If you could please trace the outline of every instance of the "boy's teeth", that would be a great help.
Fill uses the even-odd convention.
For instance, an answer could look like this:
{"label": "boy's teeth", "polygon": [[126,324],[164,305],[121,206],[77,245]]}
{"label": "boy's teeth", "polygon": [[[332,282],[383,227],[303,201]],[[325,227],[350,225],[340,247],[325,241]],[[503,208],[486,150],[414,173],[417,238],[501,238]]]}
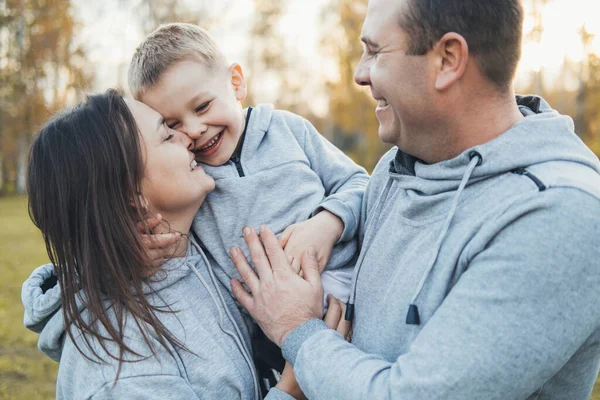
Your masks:
{"label": "boy's teeth", "polygon": [[383,99],[379,99],[381,100],[377,100],[377,106],[382,107],[384,107],[388,105],[387,101]]}
{"label": "boy's teeth", "polygon": [[221,135],[222,134],[219,134],[215,137],[205,145],[200,148],[201,151],[206,150],[211,147],[217,142]]}

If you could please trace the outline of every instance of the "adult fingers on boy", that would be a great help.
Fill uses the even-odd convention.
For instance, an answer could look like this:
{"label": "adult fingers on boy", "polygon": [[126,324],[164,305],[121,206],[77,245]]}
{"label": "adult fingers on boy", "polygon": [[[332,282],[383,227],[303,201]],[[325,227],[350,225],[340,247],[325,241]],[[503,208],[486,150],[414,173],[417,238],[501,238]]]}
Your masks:
{"label": "adult fingers on boy", "polygon": [[279,272],[288,273],[293,272],[292,268],[289,263],[286,255],[274,234],[269,228],[264,225],[260,227],[260,236],[270,264],[273,272]]}
{"label": "adult fingers on boy", "polygon": [[260,284],[260,282],[256,274],[247,261],[242,251],[238,248],[235,247],[230,250],[230,255],[239,272],[243,282],[246,284],[252,293],[256,292]]}
{"label": "adult fingers on boy", "polygon": [[241,304],[245,308],[251,313],[255,312],[254,311],[254,299],[252,295],[248,293],[239,280],[233,278],[230,283],[232,288],[233,295]]}
{"label": "adult fingers on boy", "polygon": [[302,253],[301,262],[301,267],[302,277],[314,287],[319,288],[322,290],[321,275],[317,259],[317,256],[315,248],[311,246]]}
{"label": "adult fingers on boy", "polygon": [[243,229],[243,235],[250,251],[250,255],[259,277],[261,281],[272,281],[273,277],[273,272],[270,264],[260,239],[255,231],[252,227],[247,227]]}

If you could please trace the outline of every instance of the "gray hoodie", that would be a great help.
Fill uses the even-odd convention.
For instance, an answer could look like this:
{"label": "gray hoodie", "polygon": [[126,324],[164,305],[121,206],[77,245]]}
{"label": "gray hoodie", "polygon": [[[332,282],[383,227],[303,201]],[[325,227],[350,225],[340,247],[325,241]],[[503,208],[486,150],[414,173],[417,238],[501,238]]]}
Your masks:
{"label": "gray hoodie", "polygon": [[517,98],[525,119],[496,139],[468,150],[455,158],[429,166],[394,149],[382,158],[372,177],[366,194],[360,236],[362,248],[355,274],[354,311],[354,331],[351,345],[317,319],[306,322],[287,336],[283,346],[284,356],[293,364],[299,384],[310,399],[528,399],[588,400],[598,372],[600,354],[600,167],[597,157],[575,136],[571,119],[558,114],[538,97]]}
{"label": "gray hoodie", "polygon": [[249,252],[241,231],[246,225],[256,228],[265,223],[278,235],[290,225],[306,220],[322,209],[328,210],[339,217],[344,223],[344,230],[338,242],[334,247],[324,276],[325,290],[344,300],[348,297],[353,273],[352,269],[358,255],[357,235],[363,196],[369,178],[367,172],[320,135],[307,119],[286,111],[274,110],[272,105],[260,105],[248,112],[245,133],[242,137],[239,150],[232,160],[221,166],[204,166],[207,173],[216,180],[216,188],[207,197],[196,216],[193,226],[202,243],[221,268],[214,271],[220,279],[228,288],[230,279],[239,276],[235,267],[229,256],[229,249],[234,246],[240,247],[249,260]]}
{"label": "gray hoodie", "polygon": [[[126,320],[124,332],[126,344],[138,353],[149,356],[143,360],[127,354],[118,379],[114,386],[118,362],[110,358],[95,339],[91,345],[107,363],[99,364],[88,360],[78,351],[70,337],[66,334],[60,300],[60,289],[57,285],[43,293],[42,286],[53,274],[52,264],[38,267],[23,285],[22,300],[25,308],[24,323],[30,329],[39,333],[38,348],[59,363],[56,398],[61,399],[111,399],[116,398],[141,399],[255,399],[260,397],[250,346],[249,335],[240,313],[229,293],[215,277],[207,260],[198,247],[191,245],[186,258],[173,259],[164,264],[161,272],[153,277],[151,282],[143,288],[152,305],[170,305],[177,313],[158,313],[159,318],[164,325],[195,354],[170,346],[166,348],[155,342],[156,357],[152,356],[133,320]],[[273,388],[268,394],[267,399],[293,399],[288,394]],[[76,342],[85,353],[95,359],[82,337],[75,333]],[[118,347],[108,342],[107,347],[112,354],[118,354]],[[85,307],[79,306],[84,319],[87,315]]]}

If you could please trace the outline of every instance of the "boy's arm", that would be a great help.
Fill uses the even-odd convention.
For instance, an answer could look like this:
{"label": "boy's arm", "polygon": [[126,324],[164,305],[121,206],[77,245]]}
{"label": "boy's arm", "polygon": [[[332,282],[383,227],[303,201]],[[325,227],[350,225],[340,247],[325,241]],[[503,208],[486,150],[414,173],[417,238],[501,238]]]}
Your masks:
{"label": "boy's arm", "polygon": [[350,240],[357,234],[363,197],[369,178],[366,170],[355,163],[339,149],[332,144],[319,133],[309,121],[303,119],[304,124],[302,136],[298,138],[309,161],[311,169],[318,175],[322,182],[326,197],[313,212],[313,216],[325,209],[340,218],[343,224],[343,230],[338,242]]}

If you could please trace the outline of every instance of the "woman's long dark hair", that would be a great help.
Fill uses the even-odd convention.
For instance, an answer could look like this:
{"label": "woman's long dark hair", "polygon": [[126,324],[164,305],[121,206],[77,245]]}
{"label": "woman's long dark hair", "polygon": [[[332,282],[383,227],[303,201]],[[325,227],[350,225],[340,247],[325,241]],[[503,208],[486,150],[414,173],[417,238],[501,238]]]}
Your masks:
{"label": "woman's long dark hair", "polygon": [[[92,361],[101,362],[101,358],[90,341],[96,339],[109,356],[119,361],[118,376],[126,352],[143,358],[124,342],[124,323],[135,323],[152,354],[156,356],[151,336],[168,349],[167,342],[183,347],[156,317],[156,312],[163,312],[164,308],[151,305],[143,294],[144,281],[153,267],[136,227],[136,222],[145,220],[140,197],[144,165],[137,125],[120,91],[110,90],[103,94],[89,96],[86,102],[57,116],[46,124],[34,139],[30,154],[27,181],[30,216],[43,235],[50,260],[54,264],[61,290],[62,310],[67,331],[80,353]],[[96,360],[92,360],[79,346],[71,326],[78,328]],[[118,354],[112,354],[106,341],[115,342],[119,349]],[[83,303],[89,315],[83,318],[77,303]],[[106,329],[108,336],[100,333]]]}

